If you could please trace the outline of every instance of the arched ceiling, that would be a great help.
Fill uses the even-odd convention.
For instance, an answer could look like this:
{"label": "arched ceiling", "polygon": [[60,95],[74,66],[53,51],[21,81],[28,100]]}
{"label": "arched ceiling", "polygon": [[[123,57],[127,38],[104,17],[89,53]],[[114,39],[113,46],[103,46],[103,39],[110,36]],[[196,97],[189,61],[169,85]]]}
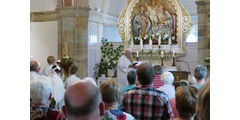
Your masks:
{"label": "arched ceiling", "polygon": [[[127,5],[128,0],[89,0],[89,6],[93,11],[97,9],[101,11],[103,13],[107,14],[111,16],[118,17],[121,13],[121,12]],[[30,0],[30,10],[31,12],[35,12],[44,11],[53,10],[56,8],[57,4],[57,0]],[[180,0],[180,1],[185,8],[187,9],[191,16],[197,16],[197,7],[195,3],[195,0]]]}
{"label": "arched ceiling", "polygon": [[[92,10],[96,10],[94,9],[96,8],[101,10],[101,12],[106,13],[113,16],[118,17],[121,13],[121,12],[127,5],[128,0],[89,0],[89,5]],[[197,7],[195,3],[195,0],[180,0],[180,1],[182,4],[187,10],[190,14],[192,16],[197,16]]]}

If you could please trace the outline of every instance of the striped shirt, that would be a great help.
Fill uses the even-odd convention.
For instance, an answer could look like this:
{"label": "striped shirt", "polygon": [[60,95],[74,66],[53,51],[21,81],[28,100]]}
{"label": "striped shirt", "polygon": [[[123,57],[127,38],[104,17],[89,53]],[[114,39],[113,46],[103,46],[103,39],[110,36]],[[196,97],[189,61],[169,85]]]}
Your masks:
{"label": "striped shirt", "polygon": [[161,74],[155,74],[155,76],[153,82],[153,86],[155,89],[159,88],[159,87],[164,85],[162,80],[161,79]]}
{"label": "striped shirt", "polygon": [[124,111],[131,114],[132,115],[137,119],[135,120],[164,120],[169,119],[172,117],[173,117],[171,106],[167,95],[163,92],[162,91],[158,91],[151,86],[138,86],[130,90],[125,93],[124,98],[122,104],[123,104],[122,109]]}

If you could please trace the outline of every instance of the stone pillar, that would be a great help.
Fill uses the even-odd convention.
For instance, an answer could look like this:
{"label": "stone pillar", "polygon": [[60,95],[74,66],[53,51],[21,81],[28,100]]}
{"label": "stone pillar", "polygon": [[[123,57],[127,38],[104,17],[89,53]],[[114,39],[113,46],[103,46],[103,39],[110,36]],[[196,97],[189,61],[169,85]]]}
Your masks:
{"label": "stone pillar", "polygon": [[79,72],[78,74],[80,78],[83,78],[88,76],[88,23],[89,11],[90,9],[88,5],[88,0],[77,0],[70,6],[63,6],[61,0],[59,0],[57,9],[58,13],[58,55],[59,57],[63,57],[64,55],[68,55],[74,59],[73,64],[77,66],[79,68]]}
{"label": "stone pillar", "polygon": [[204,65],[204,58],[210,56],[210,0],[196,0],[198,16],[198,64],[200,64]]}

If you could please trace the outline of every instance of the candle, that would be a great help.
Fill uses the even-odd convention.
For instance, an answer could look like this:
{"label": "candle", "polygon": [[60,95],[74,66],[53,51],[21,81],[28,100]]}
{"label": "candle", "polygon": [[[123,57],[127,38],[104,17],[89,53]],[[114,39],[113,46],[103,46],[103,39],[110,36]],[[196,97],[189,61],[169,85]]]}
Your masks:
{"label": "candle", "polygon": [[143,47],[143,41],[144,40],[140,39],[140,48],[142,51]]}
{"label": "candle", "polygon": [[149,44],[149,48],[152,49],[152,41],[150,37]]}
{"label": "candle", "polygon": [[59,62],[61,62],[60,58],[58,61]]}
{"label": "candle", "polygon": [[172,58],[173,57],[175,57],[175,51],[173,50]]}
{"label": "candle", "polygon": [[161,45],[161,36],[159,36],[158,41],[158,45]]}
{"label": "candle", "polygon": [[163,51],[161,51],[161,56],[163,59]]}
{"label": "candle", "polygon": [[137,57],[139,57],[139,51],[137,51]]}

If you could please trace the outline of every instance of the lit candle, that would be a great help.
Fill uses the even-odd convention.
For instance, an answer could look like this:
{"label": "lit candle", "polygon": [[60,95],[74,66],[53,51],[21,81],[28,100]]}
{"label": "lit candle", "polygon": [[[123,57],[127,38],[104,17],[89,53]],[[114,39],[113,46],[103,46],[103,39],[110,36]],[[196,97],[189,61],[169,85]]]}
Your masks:
{"label": "lit candle", "polygon": [[140,39],[140,48],[142,51],[143,47],[143,41],[144,40]]}
{"label": "lit candle", "polygon": [[175,57],[175,51],[173,50],[172,58],[173,57]]}
{"label": "lit candle", "polygon": [[61,62],[60,58],[58,61],[59,62]]}
{"label": "lit candle", "polygon": [[158,41],[158,45],[161,45],[161,36],[159,35]]}
{"label": "lit candle", "polygon": [[161,56],[163,59],[163,51],[161,51]]}
{"label": "lit candle", "polygon": [[137,51],[137,57],[139,57],[139,51]]}
{"label": "lit candle", "polygon": [[152,49],[152,41],[150,37],[149,44],[149,48]]}

